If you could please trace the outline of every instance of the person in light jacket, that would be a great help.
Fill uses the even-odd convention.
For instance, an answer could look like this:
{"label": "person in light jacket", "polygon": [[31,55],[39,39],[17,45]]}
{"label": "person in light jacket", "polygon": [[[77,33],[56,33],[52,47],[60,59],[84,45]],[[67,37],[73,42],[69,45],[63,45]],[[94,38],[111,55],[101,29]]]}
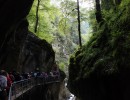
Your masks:
{"label": "person in light jacket", "polygon": [[7,74],[5,70],[1,70],[0,73],[0,100],[7,100],[7,90],[6,92],[7,84],[7,77],[6,76]]}

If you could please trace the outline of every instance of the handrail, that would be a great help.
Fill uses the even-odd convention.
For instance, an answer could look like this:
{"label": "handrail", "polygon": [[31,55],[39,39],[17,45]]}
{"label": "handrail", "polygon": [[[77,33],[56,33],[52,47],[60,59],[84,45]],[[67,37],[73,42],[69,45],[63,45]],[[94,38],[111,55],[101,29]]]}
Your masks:
{"label": "handrail", "polygon": [[10,88],[8,100],[12,100],[15,99],[22,94],[32,87],[34,86],[34,79],[32,78],[30,79],[26,79],[19,81],[15,81],[17,82],[12,83]]}
{"label": "handrail", "polygon": [[59,82],[60,79],[58,75],[54,75],[56,76],[41,77],[36,77],[28,79],[26,79],[19,81],[13,82],[11,85],[9,92],[8,100],[13,100],[25,93],[27,91],[34,87],[34,86],[47,84],[57,82]]}

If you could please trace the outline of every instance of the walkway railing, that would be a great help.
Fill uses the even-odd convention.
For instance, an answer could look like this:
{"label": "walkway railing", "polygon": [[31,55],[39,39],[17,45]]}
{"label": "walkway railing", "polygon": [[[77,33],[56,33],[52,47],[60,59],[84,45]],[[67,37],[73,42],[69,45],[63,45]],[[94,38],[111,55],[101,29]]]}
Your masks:
{"label": "walkway railing", "polygon": [[59,76],[53,76],[55,77],[49,76],[47,78],[43,77],[37,77],[28,79],[20,80],[22,81],[17,81],[12,84],[10,88],[8,99],[9,100],[13,100],[19,97],[20,96],[21,96],[26,92],[34,87],[34,86],[47,84],[61,81],[59,80]]}

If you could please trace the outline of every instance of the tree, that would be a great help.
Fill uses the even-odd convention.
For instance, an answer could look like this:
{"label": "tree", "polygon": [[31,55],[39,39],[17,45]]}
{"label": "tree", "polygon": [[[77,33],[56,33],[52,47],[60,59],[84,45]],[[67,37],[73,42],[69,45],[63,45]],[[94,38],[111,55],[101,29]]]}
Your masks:
{"label": "tree", "polygon": [[53,35],[52,33],[54,29],[53,26],[52,22],[54,22],[55,18],[55,14],[57,14],[58,16],[59,10],[58,12],[57,8],[52,5],[50,5],[50,0],[37,0],[39,1],[34,1],[34,3],[30,12],[28,16],[29,24],[30,24],[29,29],[35,34],[42,39],[46,39],[49,43],[53,41]]}
{"label": "tree", "polygon": [[37,32],[38,20],[39,20],[38,13],[40,2],[42,0],[38,0],[36,10],[36,20],[34,30],[35,34]]}
{"label": "tree", "polygon": [[80,47],[82,47],[81,36],[81,32],[80,25],[81,27],[80,22],[80,11],[79,4],[79,0],[77,0],[77,7],[78,19],[77,17],[78,23],[78,27],[79,39],[79,43]]}
{"label": "tree", "polygon": [[96,19],[99,24],[103,19],[102,18],[100,3],[100,0],[95,0],[96,5],[95,9],[96,7],[96,14],[95,12],[96,16]]}
{"label": "tree", "polygon": [[[28,17],[30,25],[30,29],[34,31],[36,35],[42,39],[46,39],[49,43],[51,43],[56,53],[56,60],[58,63],[63,62],[66,67],[68,64],[69,55],[78,47],[80,40],[80,46],[81,44],[82,46],[81,41],[82,40],[84,39],[81,36],[82,31],[81,32],[82,27],[82,22],[86,20],[86,15],[88,18],[88,14],[86,13],[87,9],[84,8],[83,10],[81,7],[79,12],[78,2],[71,0],[59,0],[60,4],[60,6],[58,5],[57,7],[55,4],[51,5],[50,2],[50,0],[39,0],[39,4],[37,1],[34,1],[34,4],[30,13]],[[79,24],[81,21],[81,28],[81,30],[79,26],[79,31],[81,31],[78,35],[78,22]],[[81,35],[79,36],[78,36],[79,34]],[[37,19],[38,17],[38,21]],[[78,17],[78,21],[77,19]],[[78,38],[80,37],[80,39]],[[36,24],[37,23],[39,24]],[[84,33],[85,35],[85,32]]]}
{"label": "tree", "polygon": [[122,0],[101,0],[101,6],[103,10],[109,10],[113,8],[115,8],[120,4]]}

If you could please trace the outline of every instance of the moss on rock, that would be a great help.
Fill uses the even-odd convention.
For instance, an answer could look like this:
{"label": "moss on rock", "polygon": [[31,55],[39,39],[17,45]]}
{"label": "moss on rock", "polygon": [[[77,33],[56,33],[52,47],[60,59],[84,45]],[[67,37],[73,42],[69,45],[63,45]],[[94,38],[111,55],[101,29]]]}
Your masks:
{"label": "moss on rock", "polygon": [[130,41],[130,28],[129,30],[130,24],[130,1],[125,4],[126,3],[123,3],[127,1],[123,0],[121,4],[119,6],[116,11],[113,11],[109,13],[109,14],[105,16],[105,20],[102,25],[98,28],[98,32],[92,36],[90,40],[87,45],[83,46],[75,55],[75,56],[70,59],[69,74],[69,83],[68,83],[70,91],[73,93],[82,100],[126,100],[130,99],[129,93],[130,85],[129,87],[130,81],[129,83],[130,75],[130,60],[129,62],[130,56],[130,45],[129,47]]}

